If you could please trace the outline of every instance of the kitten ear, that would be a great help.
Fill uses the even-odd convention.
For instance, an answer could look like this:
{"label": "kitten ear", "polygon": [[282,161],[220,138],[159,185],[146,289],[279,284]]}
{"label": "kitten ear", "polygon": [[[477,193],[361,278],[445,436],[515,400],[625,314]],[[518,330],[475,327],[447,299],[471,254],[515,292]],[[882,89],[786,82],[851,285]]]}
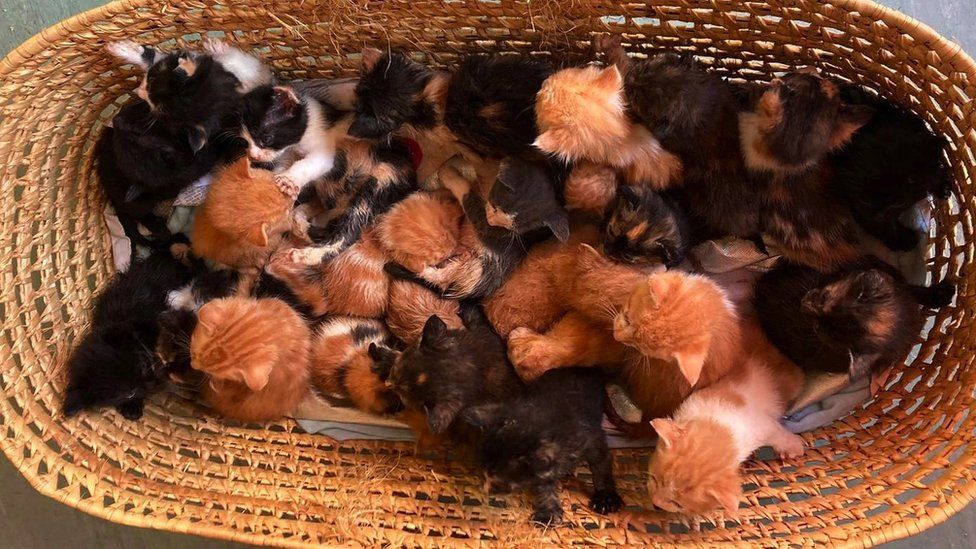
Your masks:
{"label": "kitten ear", "polygon": [[563,140],[559,138],[555,130],[548,130],[539,135],[534,142],[533,145],[540,150],[547,153],[558,154],[560,151],[560,146]]}
{"label": "kitten ear", "polygon": [[376,48],[367,47],[363,49],[361,53],[363,72],[369,72],[373,70],[384,54],[382,51]]}
{"label": "kitten ear", "polygon": [[438,315],[433,315],[429,317],[424,326],[421,339],[421,346],[438,346],[447,334],[448,328],[442,319]]}
{"label": "kitten ear", "polygon": [[659,442],[664,448],[669,449],[673,447],[677,439],[680,435],[680,431],[678,426],[673,420],[664,418],[658,418],[650,422],[658,436]]}
{"label": "kitten ear", "polygon": [[707,344],[704,351],[677,351],[673,353],[674,358],[680,370],[691,386],[694,387],[700,378],[704,363],[707,358]]}
{"label": "kitten ear", "polygon": [[618,187],[618,194],[627,204],[633,208],[639,207],[642,198],[639,196],[637,188],[631,185],[622,185]]}
{"label": "kitten ear", "polygon": [[230,164],[227,168],[227,170],[236,175],[242,177],[251,178],[251,165],[248,157],[244,155]]}
{"label": "kitten ear", "polygon": [[877,109],[866,105],[854,105],[844,104],[840,110],[838,124],[832,137],[832,148],[839,148],[846,144],[852,137],[855,132],[870,121]]}
{"label": "kitten ear", "polygon": [[187,129],[187,141],[194,153],[198,153],[207,143],[207,135],[205,130],[200,126],[193,126]]}
{"label": "kitten ear", "polygon": [[646,283],[647,292],[646,297],[646,304],[648,308],[655,309],[659,307],[659,299],[657,293],[657,285],[653,276],[647,278]]}
{"label": "kitten ear", "polygon": [[602,88],[606,90],[613,90],[622,88],[623,82],[623,78],[618,68],[615,64],[607,67],[602,70],[600,75],[593,82],[594,86]]}
{"label": "kitten ear", "polygon": [[273,89],[273,97],[274,103],[280,106],[285,113],[290,114],[295,110],[300,103],[299,99],[295,92],[291,88],[283,86],[275,86]]}
{"label": "kitten ear", "polygon": [[247,230],[244,236],[245,240],[249,243],[259,247],[267,247],[269,243],[268,230],[268,223],[261,223],[260,226],[253,226]]}
{"label": "kitten ear", "polygon": [[724,510],[727,515],[734,515],[738,512],[740,496],[735,491],[724,492],[716,488],[711,488],[707,490],[706,494],[715,500],[717,506]]}
{"label": "kitten ear", "polygon": [[260,391],[268,384],[273,365],[270,363],[264,363],[253,367],[243,368],[239,370],[244,382],[250,390],[255,392]]}
{"label": "kitten ear", "polygon": [[144,194],[144,189],[137,185],[131,185],[127,191],[123,202],[131,202],[135,200]]}
{"label": "kitten ear", "polygon": [[568,215],[566,211],[561,208],[552,214],[543,222],[546,227],[548,227],[559,242],[565,242],[568,240],[570,231]]}

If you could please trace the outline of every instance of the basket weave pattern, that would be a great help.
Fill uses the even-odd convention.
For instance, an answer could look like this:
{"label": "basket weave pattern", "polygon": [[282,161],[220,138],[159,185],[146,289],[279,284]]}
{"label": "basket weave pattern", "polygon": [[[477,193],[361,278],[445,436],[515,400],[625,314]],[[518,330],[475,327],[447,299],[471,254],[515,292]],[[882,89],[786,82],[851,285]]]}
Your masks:
{"label": "basket weave pattern", "polygon": [[[871,545],[917,532],[944,520],[976,496],[973,295],[968,286],[973,249],[973,171],[976,167],[976,65],[962,51],[917,22],[865,0],[734,2],[730,0],[659,0],[621,4],[592,1],[478,2],[331,0],[123,0],[72,18],[39,34],[0,62],[0,242],[2,329],[0,336],[0,447],[38,491],[112,521],[251,542],[284,545],[345,542],[412,544],[467,542],[718,543]],[[110,274],[108,239],[101,215],[104,200],[92,174],[90,158],[95,135],[138,85],[135,69],[121,68],[102,51],[106,41],[129,38],[165,46],[180,38],[194,43],[202,30],[224,32],[229,41],[261,54],[287,79],[355,74],[363,44],[421,53],[431,65],[451,64],[459,54],[490,51],[540,52],[559,62],[585,62],[593,32],[622,33],[627,51],[651,53],[667,48],[692,51],[722,74],[758,81],[797,66],[816,65],[832,75],[862,82],[916,111],[953,142],[950,156],[959,187],[958,199],[938,209],[930,271],[960,279],[958,303],[938,313],[914,363],[896,370],[892,386],[864,410],[806,436],[811,447],[800,461],[748,461],[746,503],[739,519],[691,531],[651,508],[644,485],[647,451],[614,452],[620,492],[631,507],[616,516],[600,517],[586,510],[587,474],[566,483],[567,527],[542,532],[527,524],[528,506],[521,497],[486,497],[478,473],[461,462],[431,462],[413,456],[411,444],[343,443],[303,433],[289,420],[268,426],[231,425],[204,414],[196,405],[169,393],[153,398],[142,421],[129,423],[114,412],[90,413],[65,422],[58,412],[64,384],[60,364],[88,321],[90,299]]]}

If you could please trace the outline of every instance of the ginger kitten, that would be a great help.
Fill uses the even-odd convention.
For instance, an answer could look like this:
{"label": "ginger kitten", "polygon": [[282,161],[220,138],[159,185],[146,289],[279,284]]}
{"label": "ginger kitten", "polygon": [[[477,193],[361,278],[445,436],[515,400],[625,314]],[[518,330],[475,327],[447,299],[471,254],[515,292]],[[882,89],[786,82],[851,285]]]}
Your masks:
{"label": "ginger kitten", "polygon": [[281,300],[240,298],[233,297],[214,300],[204,305],[198,312],[198,322],[191,338],[191,366],[208,376],[201,388],[201,397],[221,416],[243,421],[268,421],[278,419],[291,412],[308,392],[311,332],[302,317]]}

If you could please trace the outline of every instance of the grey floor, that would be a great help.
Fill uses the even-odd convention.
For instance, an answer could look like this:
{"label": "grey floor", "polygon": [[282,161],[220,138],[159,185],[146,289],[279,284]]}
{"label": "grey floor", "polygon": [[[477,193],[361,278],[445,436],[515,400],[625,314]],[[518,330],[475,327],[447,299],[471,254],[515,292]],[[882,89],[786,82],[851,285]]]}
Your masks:
{"label": "grey floor", "polygon": [[[113,524],[69,508],[36,493],[5,458],[0,459],[0,548],[90,547],[107,548],[191,548],[232,547],[232,544],[183,535],[152,531]],[[0,0],[0,54],[4,54],[21,42],[49,25],[83,10],[103,4],[104,0]],[[909,14],[932,26],[943,35],[957,41],[970,53],[976,55],[976,0],[881,0],[881,3]],[[927,547],[943,549],[970,549],[976,545],[976,505],[971,505],[947,522],[917,536],[889,544],[888,549]]]}

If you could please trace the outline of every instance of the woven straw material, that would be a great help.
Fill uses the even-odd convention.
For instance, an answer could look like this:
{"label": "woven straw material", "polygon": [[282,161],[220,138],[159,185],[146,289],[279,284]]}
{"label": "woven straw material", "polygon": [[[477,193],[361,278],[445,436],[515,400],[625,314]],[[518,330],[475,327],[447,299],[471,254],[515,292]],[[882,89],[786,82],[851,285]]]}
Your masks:
{"label": "woven straw material", "polygon": [[[124,0],[74,17],[42,32],[0,61],[0,241],[2,333],[0,340],[0,446],[37,490],[81,510],[117,522],[256,543],[283,545],[390,542],[394,545],[565,542],[666,544],[740,542],[770,545],[829,543],[865,547],[918,532],[944,520],[976,496],[974,302],[967,265],[973,254],[973,171],[976,167],[976,114],[969,98],[976,97],[976,64],[957,47],[914,20],[865,0],[737,2],[729,0],[656,0],[644,3],[472,1],[232,0]],[[223,31],[229,41],[264,56],[287,79],[355,74],[364,44],[416,52],[433,65],[446,65],[468,52],[537,52],[564,63],[590,61],[589,44],[594,32],[620,33],[629,51],[650,53],[668,48],[694,52],[722,74],[756,80],[802,65],[814,65],[839,78],[857,80],[910,107],[952,141],[950,156],[959,187],[958,199],[938,208],[929,269],[938,277],[946,273],[960,280],[958,303],[939,312],[913,363],[897,369],[890,387],[863,410],[805,437],[811,447],[801,460],[747,462],[746,502],[738,522],[726,521],[693,531],[651,508],[645,487],[648,451],[615,451],[616,473],[628,510],[605,518],[587,511],[588,473],[566,483],[567,526],[546,531],[528,525],[529,505],[522,496],[486,497],[478,472],[461,462],[433,462],[414,457],[411,444],[338,442],[302,433],[290,420],[268,425],[233,425],[204,414],[195,404],[168,393],[152,399],[141,422],[128,422],[111,410],[64,420],[59,411],[64,384],[61,364],[88,321],[91,299],[110,275],[109,244],[101,213],[104,200],[91,172],[94,137],[138,85],[136,69],[123,68],[103,51],[107,40],[130,39],[165,46],[180,38],[194,44],[201,31]]]}

